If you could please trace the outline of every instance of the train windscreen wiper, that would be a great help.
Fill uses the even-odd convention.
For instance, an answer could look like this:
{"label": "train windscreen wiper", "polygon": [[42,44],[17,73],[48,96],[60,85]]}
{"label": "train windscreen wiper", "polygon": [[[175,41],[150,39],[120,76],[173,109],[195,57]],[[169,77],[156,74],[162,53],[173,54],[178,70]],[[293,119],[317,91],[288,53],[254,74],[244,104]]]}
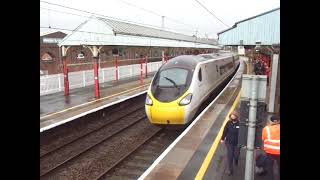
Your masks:
{"label": "train windscreen wiper", "polygon": [[166,79],[172,83],[173,83],[176,88],[178,88],[177,84],[171,79],[167,77],[163,77]]}

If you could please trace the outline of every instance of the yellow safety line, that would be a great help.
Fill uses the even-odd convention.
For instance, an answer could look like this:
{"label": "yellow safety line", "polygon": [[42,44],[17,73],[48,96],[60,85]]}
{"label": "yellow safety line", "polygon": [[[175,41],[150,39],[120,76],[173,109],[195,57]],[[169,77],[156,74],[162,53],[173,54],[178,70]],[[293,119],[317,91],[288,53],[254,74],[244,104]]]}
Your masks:
{"label": "yellow safety line", "polygon": [[135,90],[149,85],[150,83],[146,84],[142,86],[139,86],[135,88],[130,89],[119,93],[115,94],[105,97],[95,100],[85,103],[78,105],[65,109],[61,111],[56,112],[40,117],[40,119],[44,118],[57,114],[70,110],[75,108],[89,104],[95,102],[100,101],[104,99],[111,98],[111,97],[119,95],[125,93],[129,91]]}
{"label": "yellow safety line", "polygon": [[208,168],[212,158],[215,153],[216,150],[221,138],[223,131],[224,127],[227,122],[229,115],[235,108],[238,104],[240,99],[241,94],[241,90],[240,90],[238,95],[236,99],[228,113],[218,134],[215,139],[213,144],[210,149],[198,172],[195,178],[197,180],[202,180]]}

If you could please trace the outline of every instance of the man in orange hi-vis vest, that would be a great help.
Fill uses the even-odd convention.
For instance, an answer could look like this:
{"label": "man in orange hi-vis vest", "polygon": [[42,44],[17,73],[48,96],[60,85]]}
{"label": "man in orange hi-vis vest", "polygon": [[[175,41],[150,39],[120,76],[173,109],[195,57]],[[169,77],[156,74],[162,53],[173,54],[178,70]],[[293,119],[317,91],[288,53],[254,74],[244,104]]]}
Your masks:
{"label": "man in orange hi-vis vest", "polygon": [[271,124],[266,126],[263,130],[262,133],[262,140],[264,144],[264,146],[265,156],[258,156],[256,165],[258,168],[262,168],[262,170],[257,170],[260,171],[256,174],[261,175],[262,175],[266,173],[266,166],[268,166],[272,168],[273,166],[274,161],[276,161],[278,166],[279,173],[280,175],[280,118],[276,116],[272,116],[270,120],[271,120]]}

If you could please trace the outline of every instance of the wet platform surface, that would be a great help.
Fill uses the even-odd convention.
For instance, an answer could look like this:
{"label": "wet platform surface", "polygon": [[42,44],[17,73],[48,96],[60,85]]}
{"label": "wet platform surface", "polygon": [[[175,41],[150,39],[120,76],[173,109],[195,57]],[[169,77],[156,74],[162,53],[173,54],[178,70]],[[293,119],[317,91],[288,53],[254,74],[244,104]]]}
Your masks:
{"label": "wet platform surface", "polygon": [[64,92],[57,93],[43,96],[40,97],[40,129],[61,121],[77,116],[81,116],[81,114],[85,113],[91,110],[129,97],[145,91],[147,90],[151,81],[153,77],[153,74],[151,74],[143,81],[143,85],[140,84],[140,78],[133,78],[124,80],[120,80],[116,82],[100,84],[100,99],[98,100],[95,99],[94,90],[94,86],[92,86],[70,90],[70,95],[67,97],[64,96]]}
{"label": "wet platform surface", "polygon": [[[228,170],[227,165],[227,158],[226,154],[227,150],[225,144],[220,143],[213,157],[206,173],[203,179],[206,180],[244,180],[245,178],[245,172],[246,154],[246,150],[242,148],[240,152],[238,167],[234,166],[234,170],[233,175],[229,176],[227,173]],[[259,176],[255,175],[254,179],[257,180],[276,180],[276,178],[273,178],[271,169],[268,169],[268,173],[267,174],[263,176]],[[257,155],[262,153],[262,150],[256,150],[255,154]]]}
{"label": "wet platform surface", "polygon": [[[206,173],[203,179],[206,180],[241,180],[245,178],[245,173],[246,153],[246,149],[241,149],[239,158],[239,162],[238,167],[234,166],[234,171],[233,175],[229,176],[227,173],[228,170],[227,165],[227,159],[226,152],[227,150],[225,144],[220,143],[218,146],[214,156],[213,157]],[[267,169],[269,173],[263,176],[259,176],[255,175],[254,179],[257,180],[267,180],[280,179],[278,174],[276,178],[273,177],[271,169]],[[254,74],[253,69],[253,65],[252,63],[248,63],[247,70],[248,68],[248,74]],[[268,85],[267,88],[267,93],[266,102],[268,102],[269,96],[270,87]],[[264,152],[261,150],[256,150],[255,152],[255,156],[259,155],[260,154]],[[268,113],[267,118],[268,120],[273,115]],[[242,58],[247,60],[247,58]],[[239,106],[236,108],[239,109]]]}
{"label": "wet platform surface", "polygon": [[[94,85],[90,86],[84,87],[83,88],[71,89],[69,94],[66,98],[63,91],[57,93],[41,96],[40,97],[40,117],[48,114],[52,113],[84,103],[96,100],[95,97],[95,92]],[[100,96],[101,98],[105,97],[133,88],[140,86],[140,82],[139,78],[129,78],[131,79],[120,80],[117,82],[111,82],[100,84]],[[147,79],[144,79],[144,84],[149,84],[153,76],[153,74],[149,75]]]}

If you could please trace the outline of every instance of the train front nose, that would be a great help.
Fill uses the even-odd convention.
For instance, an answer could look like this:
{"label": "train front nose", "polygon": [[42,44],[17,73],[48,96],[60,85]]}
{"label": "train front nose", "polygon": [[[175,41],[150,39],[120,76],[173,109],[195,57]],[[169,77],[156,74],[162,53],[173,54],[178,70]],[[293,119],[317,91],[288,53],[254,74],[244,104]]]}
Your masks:
{"label": "train front nose", "polygon": [[154,124],[184,124],[185,122],[185,107],[181,106],[180,106],[175,102],[163,103],[159,102],[154,99],[153,100],[153,104],[151,105],[146,105],[146,110],[149,121]]}
{"label": "train front nose", "polygon": [[177,105],[175,106],[155,106],[151,108],[151,117],[152,123],[161,124],[184,124],[184,109],[181,107]]}

